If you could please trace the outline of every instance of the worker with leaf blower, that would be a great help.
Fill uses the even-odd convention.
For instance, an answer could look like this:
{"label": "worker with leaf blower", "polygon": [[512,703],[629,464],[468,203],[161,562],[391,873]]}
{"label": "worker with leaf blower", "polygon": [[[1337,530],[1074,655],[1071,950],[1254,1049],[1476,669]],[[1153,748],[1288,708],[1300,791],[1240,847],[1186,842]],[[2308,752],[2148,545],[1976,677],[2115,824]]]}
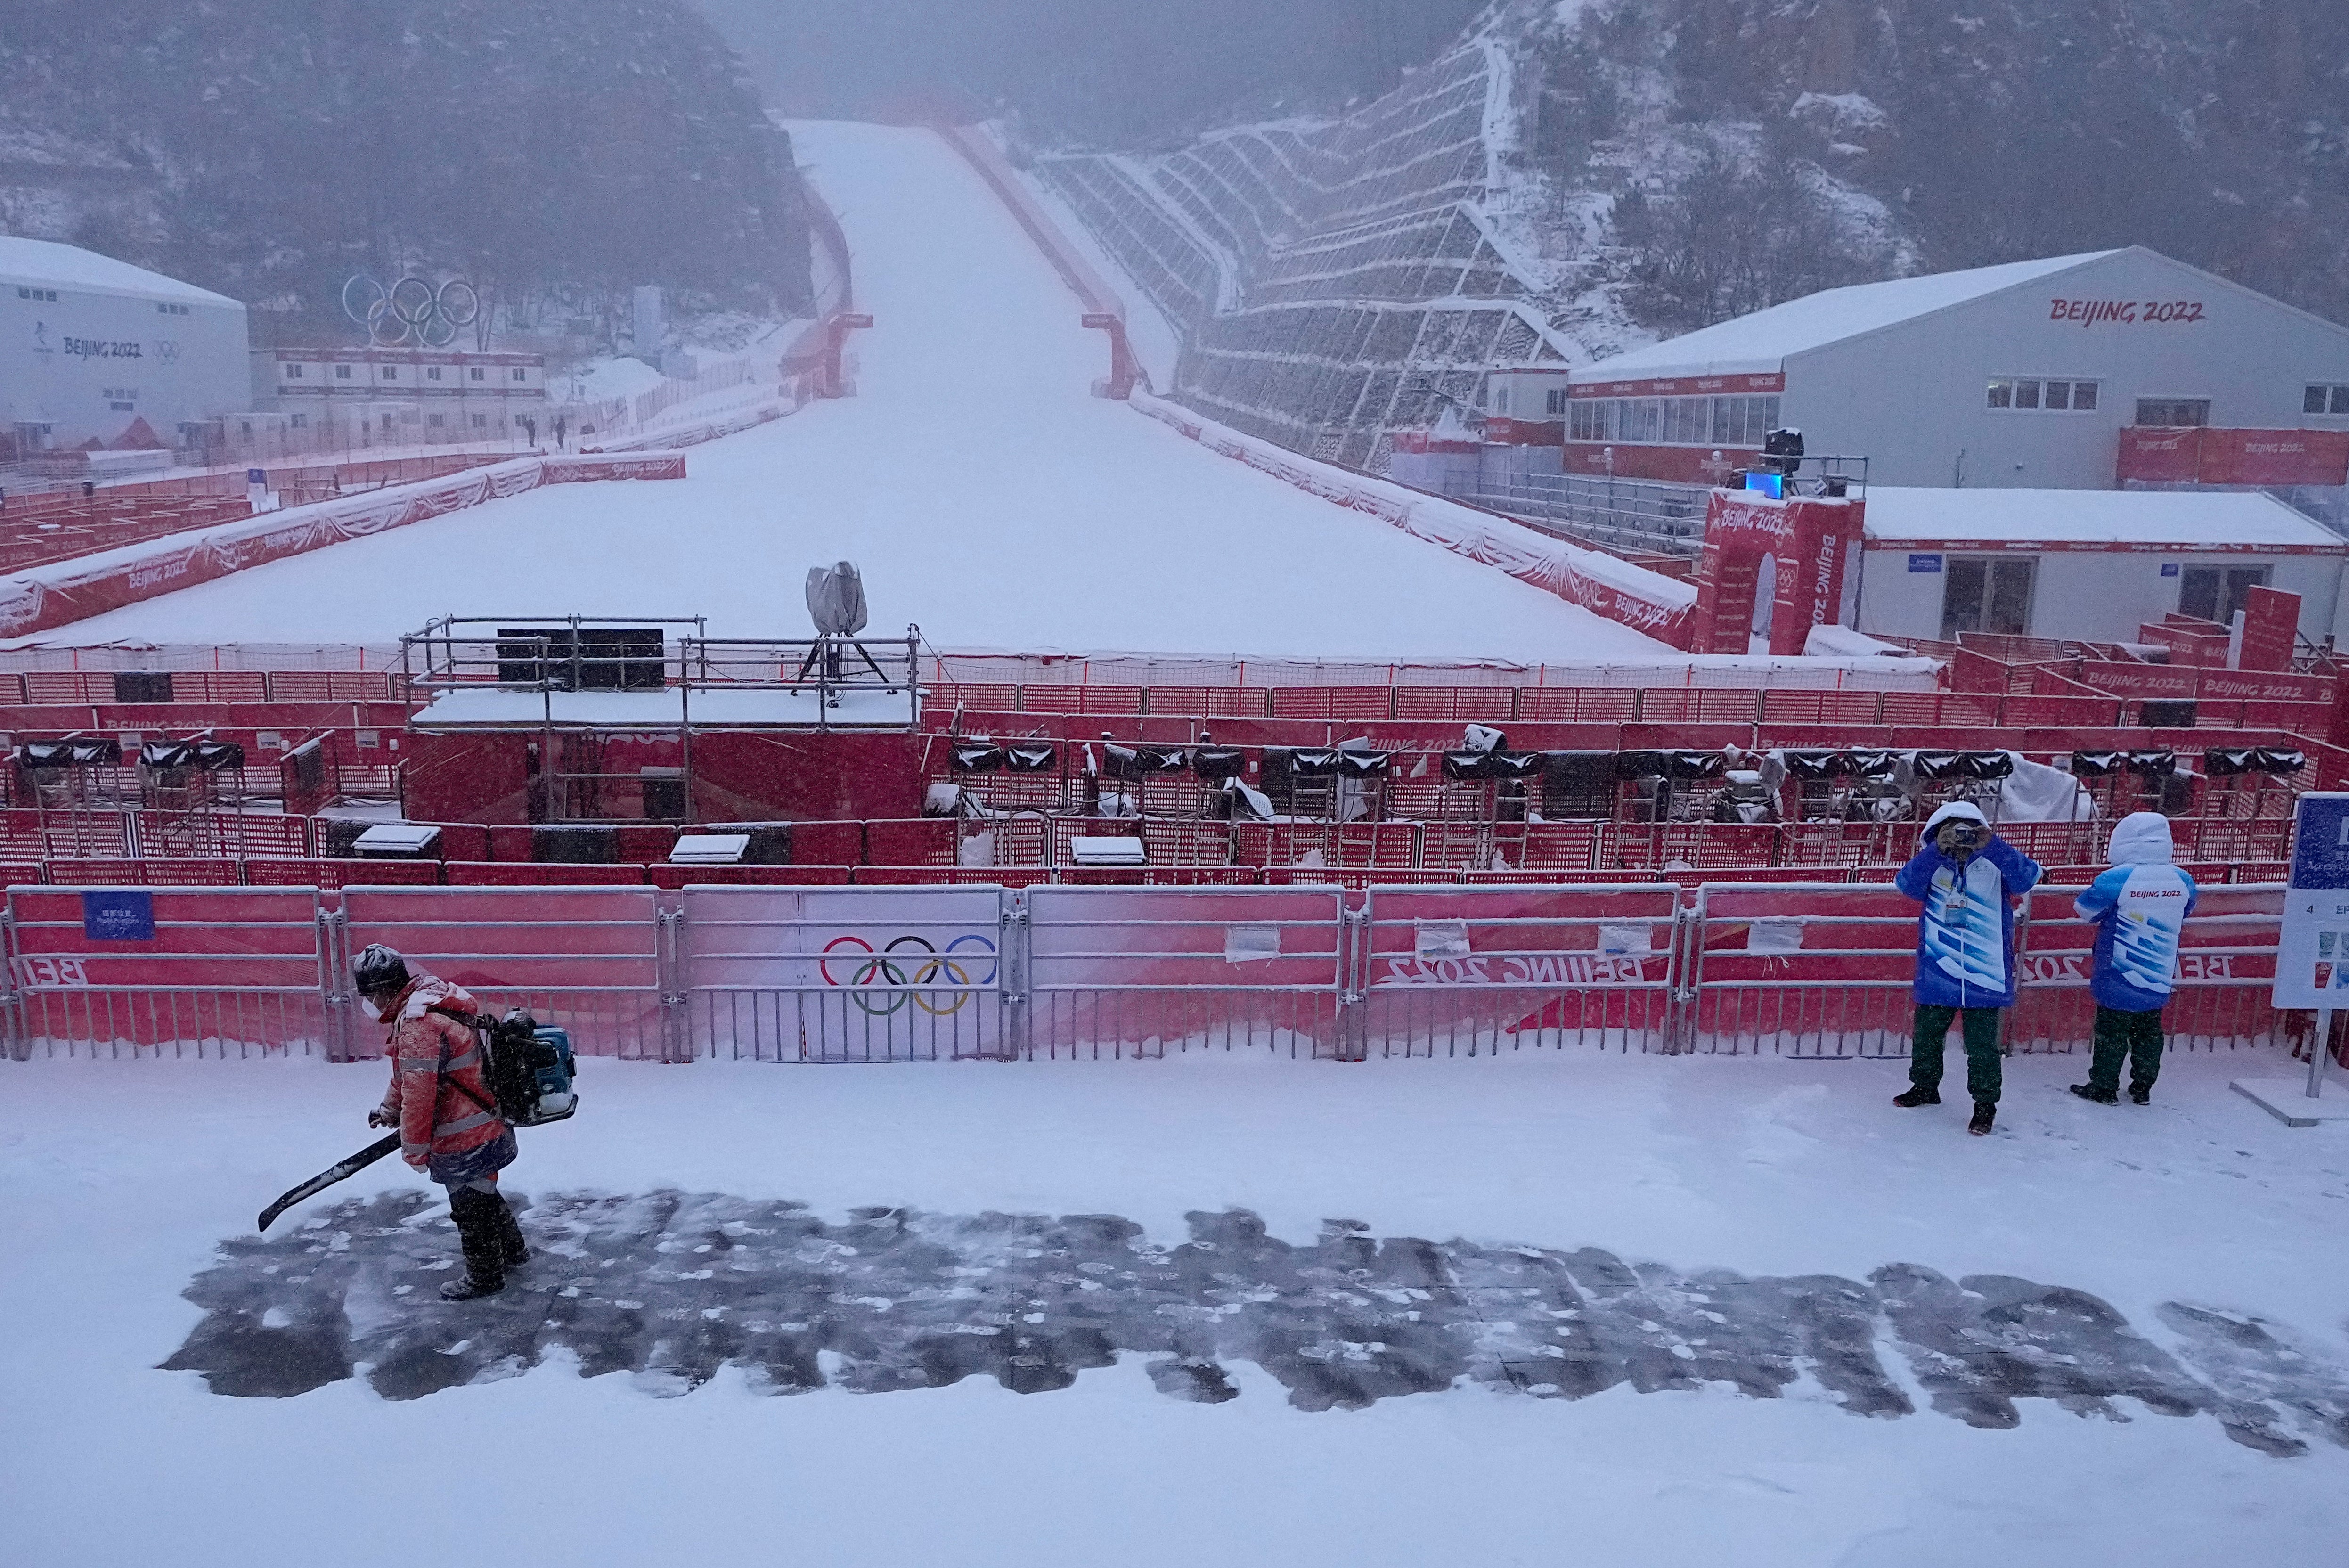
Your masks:
{"label": "worker with leaf blower", "polygon": [[402,1160],[448,1189],[467,1272],[440,1287],[443,1298],[462,1302],[502,1290],[506,1270],[528,1260],[527,1246],[515,1217],[498,1188],[498,1172],[516,1158],[516,1138],[490,1088],[475,999],[460,987],[429,975],[412,974],[399,952],[379,944],[367,947],[354,965],[354,987],[366,1009],[388,1026],[392,1075],[386,1098],[368,1116],[369,1126],[398,1129]]}

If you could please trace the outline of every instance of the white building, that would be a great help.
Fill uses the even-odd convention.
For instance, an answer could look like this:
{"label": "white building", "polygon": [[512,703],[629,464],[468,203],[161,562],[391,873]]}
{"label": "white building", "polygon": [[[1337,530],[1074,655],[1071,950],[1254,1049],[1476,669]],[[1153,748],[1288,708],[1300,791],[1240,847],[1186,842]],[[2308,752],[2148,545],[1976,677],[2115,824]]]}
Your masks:
{"label": "white building", "polygon": [[252,390],[254,408],[282,416],[290,430],[332,430],[347,440],[363,431],[369,440],[433,442],[508,439],[524,415],[543,422],[549,395],[542,354],[371,348],[276,348],[252,351]]}
{"label": "white building", "polygon": [[[1566,471],[1709,484],[1750,463],[1769,428],[1801,429],[1809,453],[1866,457],[1870,485],[2112,489],[2123,479],[2124,431],[2208,426],[2248,433],[2301,430],[2328,433],[2280,457],[2275,441],[2231,442],[2230,477],[2241,485],[2342,485],[2332,469],[2349,464],[2349,330],[2139,246],[1828,290],[1576,369],[1569,390],[1564,462]],[[2156,458],[2142,478],[2176,476]]]}
{"label": "white building", "polygon": [[2178,612],[2228,625],[2253,584],[2301,596],[2300,635],[2314,643],[2332,634],[2349,644],[2341,587],[2349,543],[2282,503],[2260,493],[1980,490],[1873,486],[1867,494],[1856,625],[1863,633],[1941,639],[1965,630],[2112,642],[2137,640],[2138,628]]}
{"label": "white building", "polygon": [[0,235],[0,436],[19,452],[99,444],[109,447],[177,444],[181,425],[248,407],[246,307],[232,299],[69,244]]}

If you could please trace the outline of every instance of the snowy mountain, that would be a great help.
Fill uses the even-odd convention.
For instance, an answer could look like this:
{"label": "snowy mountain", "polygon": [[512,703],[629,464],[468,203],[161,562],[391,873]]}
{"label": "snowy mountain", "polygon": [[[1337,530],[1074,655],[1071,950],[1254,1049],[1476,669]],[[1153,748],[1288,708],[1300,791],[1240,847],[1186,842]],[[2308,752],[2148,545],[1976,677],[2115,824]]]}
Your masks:
{"label": "snowy mountain", "polygon": [[1166,151],[1076,148],[1025,121],[1034,166],[1184,335],[1174,395],[1205,413],[1302,451],[1378,471],[1391,430],[1426,427],[1472,397],[1484,366],[1585,361],[1828,286],[2140,242],[2334,317],[2349,317],[2349,126],[2340,85],[2349,64],[2349,8],[2306,0],[2064,0],[1953,9],[1946,0],[1502,0],[1456,45],[1375,100],[1332,113],[1228,126]]}
{"label": "snowy mountain", "polygon": [[413,0],[362,6],[270,0],[231,5],[169,0],[16,0],[0,32],[0,230],[75,243],[227,293],[254,306],[256,337],[347,328],[335,301],[351,273],[461,272],[523,319],[615,317],[631,286],[657,282],[708,305],[787,314],[809,295],[804,196],[785,137],[765,117],[735,57],[683,0]]}

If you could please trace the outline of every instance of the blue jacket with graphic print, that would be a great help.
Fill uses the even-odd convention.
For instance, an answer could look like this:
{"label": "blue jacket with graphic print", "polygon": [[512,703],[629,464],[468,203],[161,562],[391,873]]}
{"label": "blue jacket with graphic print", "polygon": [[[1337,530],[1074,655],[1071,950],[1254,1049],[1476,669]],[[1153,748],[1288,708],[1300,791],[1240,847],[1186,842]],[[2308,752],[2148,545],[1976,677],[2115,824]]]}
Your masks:
{"label": "blue jacket with graphic print", "polygon": [[1894,878],[1899,891],[1922,904],[1913,996],[1918,1004],[1973,1008],[2002,1008],[2015,1001],[2013,900],[2039,881],[2041,866],[1995,835],[1962,863],[1943,853],[1932,840],[1940,824],[1960,817],[1988,827],[1978,808],[1956,803],[1938,810],[1926,825],[1922,846]]}
{"label": "blue jacket with graphic print", "polygon": [[2109,857],[2113,863],[2075,901],[2075,914],[2097,923],[2091,979],[2091,993],[2101,1007],[2134,1012],[2159,1011],[2173,991],[2185,919],[2194,909],[2199,894],[2191,877],[2170,863],[2172,847],[2168,820],[2155,813],[2134,813],[2121,819],[2111,836]]}

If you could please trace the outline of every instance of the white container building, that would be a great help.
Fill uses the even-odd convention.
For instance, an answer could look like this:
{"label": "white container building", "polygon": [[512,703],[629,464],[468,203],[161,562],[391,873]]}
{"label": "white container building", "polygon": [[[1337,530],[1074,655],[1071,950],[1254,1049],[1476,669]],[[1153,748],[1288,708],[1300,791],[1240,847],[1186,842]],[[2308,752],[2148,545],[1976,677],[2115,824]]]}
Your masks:
{"label": "white container building", "polygon": [[181,426],[249,407],[247,307],[235,300],[77,246],[0,234],[0,435],[18,454],[85,446],[93,441],[110,448],[178,444]]}
{"label": "white container building", "polygon": [[1875,486],[1868,493],[1855,627],[1871,635],[1944,639],[1962,630],[2110,642],[2135,641],[2139,627],[2177,612],[2227,625],[2254,584],[2300,595],[2300,635],[2313,643],[2331,634],[2349,644],[2342,587],[2349,542],[2274,498],[2260,493],[1982,490]]}
{"label": "white container building", "polygon": [[[2188,427],[2349,432],[2349,329],[2139,246],[1828,290],[1575,369],[1568,400],[1565,472],[1709,484],[1752,462],[1769,428],[1801,429],[1809,453],[1866,457],[1870,485],[2113,489],[2122,481],[2124,431]],[[2349,439],[2337,434],[2259,467],[2269,442],[2237,443],[2230,476],[2243,485],[2342,484],[2307,466],[2339,466],[2349,454]]]}

